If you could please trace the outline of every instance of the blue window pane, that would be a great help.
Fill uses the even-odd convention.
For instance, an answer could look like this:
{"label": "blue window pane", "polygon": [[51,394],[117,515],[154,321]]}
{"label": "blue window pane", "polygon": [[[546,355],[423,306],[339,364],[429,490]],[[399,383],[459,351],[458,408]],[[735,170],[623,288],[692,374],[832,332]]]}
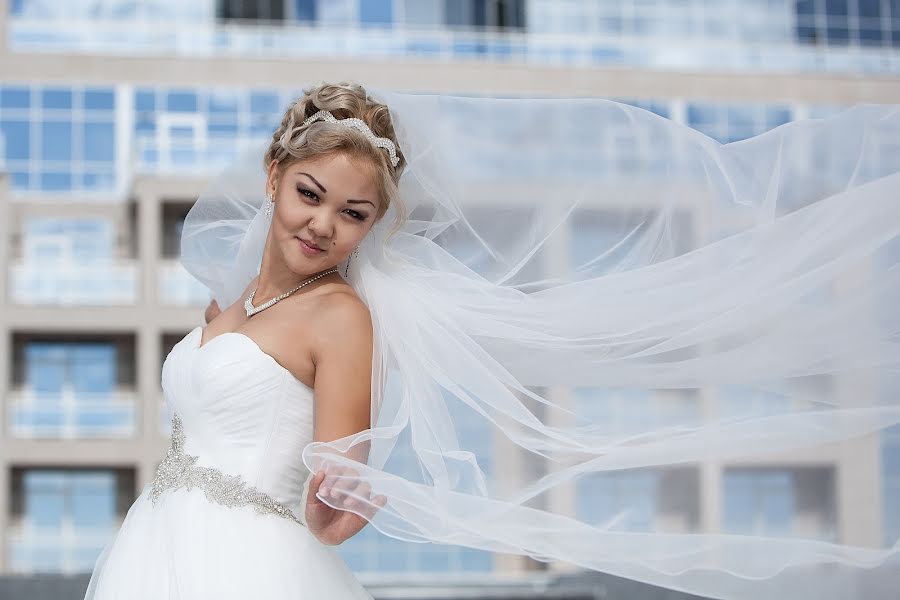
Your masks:
{"label": "blue window pane", "polygon": [[152,113],[146,112],[141,112],[136,115],[135,127],[135,131],[141,134],[149,135],[150,134],[154,134],[156,130],[156,123]]}
{"label": "blue window pane", "polygon": [[295,18],[299,21],[305,21],[314,22],[316,19],[316,0],[294,0],[294,10]]}
{"label": "blue window pane", "polygon": [[209,112],[216,114],[224,113],[235,114],[238,112],[239,100],[238,94],[222,92],[211,92],[208,97]]}
{"label": "blue window pane", "polygon": [[28,189],[30,182],[30,177],[29,173],[22,171],[13,171],[11,174],[11,180],[12,188],[16,190],[23,190]]}
{"label": "blue window pane", "polygon": [[82,393],[101,397],[109,395],[115,387],[116,369],[116,347],[110,344],[79,344],[71,348],[72,374],[73,387],[76,393]]}
{"label": "blue window pane", "polygon": [[38,394],[56,395],[60,394],[66,380],[66,355],[65,348],[60,344],[37,342],[33,342],[26,345],[25,356],[26,365],[25,374],[28,387]]}
{"label": "blue window pane", "polygon": [[5,156],[7,160],[27,160],[30,155],[30,123],[26,121],[0,120],[0,134],[2,134],[5,146]]}
{"label": "blue window pane", "polygon": [[[858,0],[858,15],[862,18],[879,18],[881,13],[880,9],[881,7],[881,0]],[[900,15],[895,15],[895,17],[900,16]]]}
{"label": "blue window pane", "polygon": [[76,527],[111,528],[115,522],[116,489],[114,476],[110,473],[102,474],[97,474],[72,477],[71,488],[72,497],[71,501],[72,519]]}
{"label": "blue window pane", "polygon": [[115,154],[115,133],[113,124],[108,122],[89,122],[84,124],[83,137],[84,143],[83,156],[85,161],[100,161],[113,162]]}
{"label": "blue window pane", "polygon": [[156,107],[155,104],[155,92],[151,90],[141,90],[136,93],[135,104],[136,111],[154,111]]}
{"label": "blue window pane", "polygon": [[72,189],[72,177],[70,172],[56,172],[54,173],[42,173],[40,177],[40,189],[47,191],[68,191]]}
{"label": "blue window pane", "polygon": [[231,122],[222,122],[220,123],[209,123],[207,128],[209,137],[225,137],[232,138],[237,136],[238,132],[238,127],[237,123]]}
{"label": "blue window pane", "polygon": [[84,108],[87,110],[113,110],[115,107],[115,100],[114,93],[110,90],[86,90],[84,96]]}
{"label": "blue window pane", "polygon": [[859,31],[859,40],[862,45],[869,46],[879,46],[884,44],[885,39],[882,33],[883,33],[881,29],[876,29],[864,28]]}
{"label": "blue window pane", "polygon": [[72,156],[72,125],[70,121],[50,121],[42,123],[41,148],[41,155],[44,160],[71,160]]}
{"label": "blue window pane", "polygon": [[85,172],[82,176],[82,186],[84,189],[103,190],[111,189],[115,187],[115,175],[111,172]]}
{"label": "blue window pane", "polygon": [[360,0],[360,20],[362,24],[389,25],[393,22],[392,0]]}
{"label": "blue window pane", "polygon": [[0,90],[0,107],[5,108],[29,108],[30,104],[31,94],[29,88],[19,87],[2,87]]}
{"label": "blue window pane", "polygon": [[72,109],[72,90],[60,89],[47,89],[42,91],[41,96],[41,104],[44,109]]}
{"label": "blue window pane", "polygon": [[848,16],[848,0],[826,0],[825,5],[827,15]]}
{"label": "blue window pane", "polygon": [[198,101],[196,93],[187,91],[174,91],[167,94],[166,105],[166,110],[173,112],[197,112],[198,108]]}
{"label": "blue window pane", "polygon": [[58,474],[37,471],[26,474],[24,479],[25,507],[26,520],[36,527],[53,528],[61,527],[65,510],[65,497],[61,479]]}
{"label": "blue window pane", "polygon": [[462,567],[464,571],[489,572],[493,571],[493,558],[490,552],[466,548],[460,549]]}
{"label": "blue window pane", "polygon": [[839,25],[829,26],[827,29],[827,36],[829,44],[836,44],[843,45],[848,43],[849,39],[849,30],[847,26],[843,24]]}
{"label": "blue window pane", "polygon": [[271,93],[252,93],[250,99],[250,110],[254,113],[273,113],[280,112],[280,103],[277,94]]}

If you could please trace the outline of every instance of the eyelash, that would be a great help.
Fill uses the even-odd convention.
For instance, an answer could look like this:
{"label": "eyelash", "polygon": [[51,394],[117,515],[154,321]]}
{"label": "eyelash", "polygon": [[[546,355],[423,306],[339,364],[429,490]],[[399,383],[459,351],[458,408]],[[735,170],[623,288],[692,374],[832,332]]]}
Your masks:
{"label": "eyelash", "polygon": [[[318,195],[314,192],[310,190],[303,188],[297,188],[300,194],[310,199],[319,200]],[[347,209],[348,213],[351,217],[359,221],[363,221],[366,219],[366,215],[355,210],[351,209]]]}

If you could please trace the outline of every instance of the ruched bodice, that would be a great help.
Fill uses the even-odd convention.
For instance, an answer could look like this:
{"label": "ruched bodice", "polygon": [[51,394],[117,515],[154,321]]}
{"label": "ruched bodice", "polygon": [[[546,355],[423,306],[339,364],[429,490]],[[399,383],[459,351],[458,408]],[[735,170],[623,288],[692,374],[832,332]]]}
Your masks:
{"label": "ruched bodice", "polygon": [[300,456],[305,445],[313,440],[313,391],[263,350],[249,337],[241,333],[229,332],[215,336],[200,346],[202,327],[197,327],[175,345],[163,364],[162,385],[166,404],[170,414],[174,411],[181,418],[185,439],[184,452],[198,457],[196,465],[215,468],[232,475],[239,475],[248,483],[292,509],[297,508],[308,472]]}

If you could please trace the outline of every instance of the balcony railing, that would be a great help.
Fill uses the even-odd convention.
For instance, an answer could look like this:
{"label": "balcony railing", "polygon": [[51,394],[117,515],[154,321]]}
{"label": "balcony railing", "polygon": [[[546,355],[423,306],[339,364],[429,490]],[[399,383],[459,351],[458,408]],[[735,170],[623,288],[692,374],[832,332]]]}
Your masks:
{"label": "balcony railing", "polygon": [[28,305],[126,305],[135,303],[137,296],[137,264],[117,262],[93,264],[69,264],[21,262],[10,266],[9,294],[11,303]]}
{"label": "balcony railing", "polygon": [[223,24],[208,22],[114,20],[66,21],[63,26],[55,20],[20,17],[10,18],[8,41],[13,52],[75,52],[95,54],[267,57],[341,58],[387,60],[406,58],[446,61],[464,61],[541,64],[557,66],[635,66],[666,69],[735,69],[739,70],[890,73],[900,72],[900,53],[889,47],[796,44],[790,37],[790,28],[781,23],[771,32],[762,31],[748,39],[733,32],[728,22],[743,22],[741,14],[735,12],[720,33],[714,26],[711,31],[700,22],[677,30],[649,26],[640,31],[623,31],[546,33],[447,28],[410,28],[398,23],[389,28],[294,24],[273,25]]}
{"label": "balcony railing", "polygon": [[8,530],[7,538],[8,558],[8,569],[11,573],[22,574],[49,573],[67,574],[90,573],[105,544],[115,534],[115,529],[106,527],[65,526],[59,528],[39,527],[28,525],[19,525]]}
{"label": "balcony railing", "polygon": [[179,140],[165,141],[154,138],[139,138],[135,140],[133,162],[136,173],[143,174],[176,175],[207,175],[216,173],[234,164],[235,160],[245,153],[254,152],[259,156],[263,156],[265,139],[246,138],[209,139],[204,137],[190,140]]}
{"label": "balcony railing", "polygon": [[19,438],[85,439],[95,438],[125,438],[134,437],[136,429],[137,392],[119,391],[111,393],[91,393],[66,390],[58,394],[39,393],[26,388],[9,393],[7,397],[7,408],[9,435]]}
{"label": "balcony railing", "polygon": [[161,304],[189,306],[206,306],[210,300],[208,289],[185,270],[181,263],[176,260],[160,261],[159,268],[159,300]]}

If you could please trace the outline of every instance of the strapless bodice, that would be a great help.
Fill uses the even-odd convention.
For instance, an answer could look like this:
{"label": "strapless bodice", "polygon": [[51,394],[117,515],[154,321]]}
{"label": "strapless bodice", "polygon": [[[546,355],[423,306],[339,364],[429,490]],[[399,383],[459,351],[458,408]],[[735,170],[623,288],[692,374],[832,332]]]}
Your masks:
{"label": "strapless bodice", "polygon": [[313,440],[313,390],[297,379],[271,356],[267,354],[248,336],[235,332],[220,334],[200,346],[202,328],[198,326],[174,346],[164,362],[162,370],[162,387],[169,414],[178,413],[185,437],[184,452],[197,457],[196,466],[210,467],[231,475],[239,475],[247,483],[297,512],[308,471],[301,459],[302,449]]}

